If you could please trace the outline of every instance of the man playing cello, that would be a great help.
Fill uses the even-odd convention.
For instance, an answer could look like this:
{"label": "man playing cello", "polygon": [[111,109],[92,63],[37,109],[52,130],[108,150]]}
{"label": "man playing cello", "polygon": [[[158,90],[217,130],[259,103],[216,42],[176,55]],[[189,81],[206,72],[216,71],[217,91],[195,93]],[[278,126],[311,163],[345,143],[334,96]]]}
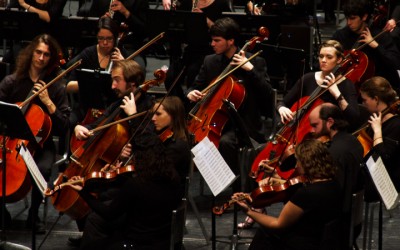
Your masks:
{"label": "man playing cello", "polygon": [[[187,98],[193,102],[198,102],[206,96],[200,90],[205,88],[209,84],[229,65],[236,66],[246,61],[251,54],[240,51],[236,43],[239,37],[240,31],[239,27],[233,19],[229,18],[223,18],[215,21],[214,25],[210,29],[210,34],[212,39],[211,45],[216,53],[206,57],[198,75],[196,77],[194,86],[188,90]],[[269,78],[265,60],[260,57],[257,57],[245,63],[238,69],[232,73],[244,87],[246,96],[240,108],[236,107],[239,115],[247,129],[251,138],[261,143],[265,141],[264,135],[262,130],[261,109],[270,106],[265,100],[270,100],[270,92]],[[233,123],[230,120],[223,130],[219,142],[219,151],[227,163],[234,172],[238,175],[239,169],[237,156],[239,144]],[[197,131],[189,131],[195,133]]]}

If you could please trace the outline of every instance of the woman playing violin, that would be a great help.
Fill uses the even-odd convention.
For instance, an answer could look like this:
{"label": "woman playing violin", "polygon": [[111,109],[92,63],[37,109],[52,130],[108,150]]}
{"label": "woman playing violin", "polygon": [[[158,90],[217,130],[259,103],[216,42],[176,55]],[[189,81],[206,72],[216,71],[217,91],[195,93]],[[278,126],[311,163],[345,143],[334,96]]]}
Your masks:
{"label": "woman playing violin", "polygon": [[295,153],[298,163],[299,172],[303,174],[311,183],[301,186],[284,206],[279,216],[275,217],[253,211],[245,201],[237,199],[245,194],[241,193],[236,193],[232,196],[242,208],[244,212],[262,226],[256,233],[250,246],[249,249],[292,249],[301,250],[319,249],[321,242],[322,234],[325,224],[339,217],[342,209],[341,203],[342,195],[340,187],[335,179],[336,169],[327,147],[321,142],[316,140],[305,140],[296,147]]}
{"label": "woman playing violin", "polygon": [[[111,220],[116,218],[123,213],[127,215],[120,228],[113,233],[112,236],[94,241],[87,249],[128,249],[168,249],[171,224],[171,211],[176,208],[181,197],[179,197],[179,176],[172,162],[168,160],[163,143],[156,135],[145,133],[135,137],[131,144],[135,150],[134,162],[136,175],[128,179],[110,203],[106,204],[93,197],[88,190],[77,185],[73,186],[76,190],[81,190],[80,194],[94,211],[107,220]],[[78,179],[81,177],[76,177],[72,179]]]}
{"label": "woman playing violin", "polygon": [[[360,92],[363,104],[371,114],[369,121],[371,127],[367,132],[372,141],[372,152],[381,157],[390,176],[397,190],[400,190],[400,157],[399,152],[400,148],[399,144],[400,138],[400,118],[397,114],[397,107],[395,112],[387,112],[384,116],[382,112],[398,101],[398,96],[386,79],[377,76],[367,80],[361,85]],[[369,183],[367,178],[366,193],[366,197],[369,199],[377,199],[379,198],[372,183]]]}
{"label": "woman playing violin", "polygon": [[[16,69],[14,73],[5,77],[0,84],[0,100],[6,102],[11,103],[22,102],[31,94],[36,92],[60,73],[58,65],[59,61],[59,54],[61,50],[56,40],[47,34],[43,34],[34,38],[32,42],[18,54]],[[70,113],[67,96],[65,90],[63,81],[58,81],[40,93],[33,101],[33,103],[39,105],[46,114],[50,116],[52,123],[52,128],[51,135],[55,135],[64,136],[69,126],[69,122],[68,118]],[[45,142],[42,148],[37,148],[34,158],[41,172],[46,179],[50,178],[52,164],[55,160],[56,149],[51,136]],[[38,216],[38,210],[43,198],[41,193],[35,185],[33,185],[33,202],[29,211],[28,221],[27,225],[31,226],[30,218]],[[37,223],[36,230],[44,233],[44,225]]]}
{"label": "woman playing violin", "polygon": [[340,107],[351,126],[352,127],[357,127],[359,120],[359,112],[357,100],[357,92],[353,83],[348,79],[339,77],[334,75],[335,68],[342,62],[344,57],[342,45],[338,42],[334,40],[328,40],[321,44],[319,52],[319,64],[321,71],[307,73],[300,79],[296,83],[285,96],[282,102],[278,103],[277,108],[281,118],[282,123],[293,120],[293,112],[288,108],[297,102],[296,101],[304,96],[309,96],[319,87],[321,91],[327,88],[329,89],[320,97],[323,101],[332,103]]}

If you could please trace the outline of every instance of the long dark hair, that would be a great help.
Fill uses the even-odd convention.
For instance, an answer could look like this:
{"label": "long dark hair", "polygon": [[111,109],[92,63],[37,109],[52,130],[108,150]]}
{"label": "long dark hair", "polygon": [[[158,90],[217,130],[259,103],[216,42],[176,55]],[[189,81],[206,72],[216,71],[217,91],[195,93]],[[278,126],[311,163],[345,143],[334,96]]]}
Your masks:
{"label": "long dark hair", "polygon": [[53,68],[56,69],[56,66],[59,65],[60,59],[60,55],[62,54],[61,49],[57,41],[51,36],[47,34],[42,34],[37,36],[30,42],[28,46],[23,49],[19,54],[16,61],[16,70],[15,68],[16,79],[19,80],[29,76],[29,71],[31,64],[34,52],[37,47],[41,43],[48,45],[50,52],[50,59],[48,64],[44,70],[49,71]]}
{"label": "long dark hair", "polygon": [[[173,137],[176,139],[181,139],[185,141],[188,141],[188,133],[187,126],[185,118],[185,109],[181,99],[175,96],[167,96],[162,102],[162,106],[163,106],[165,111],[170,115],[171,119],[171,128],[173,132]],[[155,102],[155,107],[157,107],[161,101],[161,100]]]}
{"label": "long dark hair", "polygon": [[166,156],[165,147],[160,139],[156,134],[150,133],[141,133],[136,136],[132,142],[132,145],[135,150],[134,155],[134,164],[136,173],[139,178],[145,181],[164,181],[178,183],[179,181],[179,176],[171,160]]}

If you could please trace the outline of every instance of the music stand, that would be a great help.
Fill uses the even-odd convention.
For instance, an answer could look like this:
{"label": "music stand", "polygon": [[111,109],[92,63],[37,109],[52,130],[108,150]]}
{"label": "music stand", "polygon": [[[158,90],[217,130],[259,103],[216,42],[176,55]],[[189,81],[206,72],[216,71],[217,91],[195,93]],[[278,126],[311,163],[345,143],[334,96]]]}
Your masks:
{"label": "music stand", "polygon": [[99,18],[95,17],[84,17],[72,16],[70,17],[64,17],[59,20],[58,21],[53,30],[52,33],[62,47],[75,47],[79,50],[83,48],[87,47],[97,42],[97,36],[98,24]]}
{"label": "music stand", "polygon": [[288,89],[305,73],[310,69],[305,67],[306,65],[305,61],[306,57],[305,51],[302,49],[280,46],[279,44],[275,45],[268,44],[264,43],[259,43],[261,44],[257,44],[255,50],[262,50],[261,56],[266,60],[267,64],[268,72],[272,80],[273,78],[277,79],[284,82],[284,86],[273,86],[276,88],[284,92]]}
{"label": "music stand", "polygon": [[253,37],[258,34],[258,29],[261,27],[266,27],[269,31],[270,34],[268,38],[268,43],[274,44],[277,39],[278,35],[280,32],[280,25],[281,21],[280,16],[276,15],[247,15],[244,13],[227,12],[223,12],[221,17],[229,17],[236,21],[241,29],[240,36],[243,41],[238,41],[237,45]]}
{"label": "music stand", "polygon": [[79,94],[80,104],[85,111],[87,108],[104,109],[108,106],[113,102],[117,100],[117,98],[115,94],[111,88],[112,81],[111,76],[108,72],[102,71],[93,70],[85,69],[79,69],[76,71],[79,90]]}
{"label": "music stand", "polygon": [[195,45],[198,44],[209,44],[210,41],[208,32],[208,28],[206,24],[206,17],[203,13],[199,13],[187,11],[169,11],[153,9],[148,9],[147,16],[146,29],[149,33],[149,37],[153,37],[157,35],[162,32],[166,32],[167,39],[169,40],[173,39],[174,43],[177,41]]}
{"label": "music stand", "polygon": [[[2,164],[3,169],[2,176],[2,194],[3,192],[2,201],[2,229],[0,247],[7,249],[30,249],[28,247],[7,242],[5,232],[5,224],[6,196],[6,162],[7,152],[6,143],[5,137],[16,138],[27,140],[32,143],[37,144],[36,140],[30,129],[22,112],[20,108],[16,105],[3,102],[0,102],[0,113],[2,114],[0,117],[0,132],[3,137]],[[32,226],[32,249],[36,248],[35,247],[35,230]],[[16,150],[15,148],[10,150]]]}
{"label": "music stand", "polygon": [[48,25],[44,22],[40,20],[37,13],[28,12],[4,8],[0,8],[0,39],[17,40],[32,40],[38,34],[43,33],[48,30]]}

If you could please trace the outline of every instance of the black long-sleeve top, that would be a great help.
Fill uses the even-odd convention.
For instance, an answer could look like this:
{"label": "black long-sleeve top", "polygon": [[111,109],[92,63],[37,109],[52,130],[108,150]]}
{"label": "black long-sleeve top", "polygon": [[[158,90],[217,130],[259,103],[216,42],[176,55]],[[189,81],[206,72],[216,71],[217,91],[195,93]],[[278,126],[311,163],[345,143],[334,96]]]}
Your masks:
{"label": "black long-sleeve top", "polygon": [[[296,83],[285,96],[282,101],[278,104],[277,108],[284,106],[290,108],[301,98],[305,96],[310,96],[316,88],[320,87],[319,86],[315,78],[315,72],[309,72],[296,82]],[[346,119],[350,124],[352,128],[357,128],[360,124],[359,118],[360,116],[360,112],[358,106],[357,96],[357,92],[354,85],[350,80],[346,79],[338,84],[338,87],[343,96],[348,103],[347,108],[343,112]],[[338,105],[338,104],[334,97],[330,93],[328,89],[325,93],[320,96],[323,101]]]}
{"label": "black long-sleeve top", "polygon": [[[52,101],[56,107],[56,112],[50,115],[52,123],[52,130],[51,134],[60,135],[64,135],[65,131],[69,128],[69,116],[70,112],[68,100],[65,89],[65,84],[60,80],[51,85],[48,89],[49,96]],[[5,102],[12,103],[23,102],[31,91],[33,87],[34,83],[29,77],[26,77],[17,82],[15,73],[7,76],[1,81],[0,86],[0,100]],[[39,105],[45,113],[49,114],[46,105],[41,102],[38,96],[33,99],[33,103]],[[42,80],[47,83],[54,79],[56,75],[52,74],[46,77]]]}
{"label": "black long-sleeve top", "polygon": [[116,218],[120,215],[126,213],[127,217],[125,230],[122,236],[123,239],[128,239],[136,243],[138,247],[148,246],[146,249],[168,249],[171,223],[171,211],[176,208],[180,199],[177,185],[166,180],[148,181],[141,180],[137,177],[132,177],[127,180],[122,188],[114,198],[110,204],[106,205],[102,202],[94,198],[90,193],[83,189],[80,194],[92,209],[106,219],[112,219]]}
{"label": "black long-sleeve top", "polygon": [[[399,76],[397,72],[400,68],[400,53],[390,34],[386,32],[377,37],[376,40],[380,46],[374,49],[369,46],[366,46],[360,50],[367,55],[369,60],[373,62],[375,66],[375,75],[381,76],[385,78],[390,82],[392,86],[396,88],[400,86]],[[343,46],[344,50],[351,50],[356,43],[359,38],[359,35],[350,30],[348,26],[336,31],[332,37],[332,39],[339,41]],[[375,28],[370,28],[371,34],[373,38],[382,31]]]}
{"label": "black long-sleeve top", "polygon": [[[233,72],[232,75],[236,77],[245,88],[245,99],[239,108],[235,107],[238,111],[239,115],[242,119],[251,137],[259,142],[264,141],[264,136],[261,131],[262,127],[262,123],[260,117],[263,106],[270,106],[269,104],[271,89],[269,82],[269,77],[267,73],[267,68],[265,60],[260,57],[256,57],[251,60],[251,62],[255,67],[250,71],[246,71],[240,68]],[[231,61],[223,55],[214,54],[206,56],[203,64],[197,77],[196,77],[194,86],[187,91],[189,92],[195,89],[202,90],[208,86],[226,67]],[[246,52],[246,57],[248,58],[252,55]]]}

